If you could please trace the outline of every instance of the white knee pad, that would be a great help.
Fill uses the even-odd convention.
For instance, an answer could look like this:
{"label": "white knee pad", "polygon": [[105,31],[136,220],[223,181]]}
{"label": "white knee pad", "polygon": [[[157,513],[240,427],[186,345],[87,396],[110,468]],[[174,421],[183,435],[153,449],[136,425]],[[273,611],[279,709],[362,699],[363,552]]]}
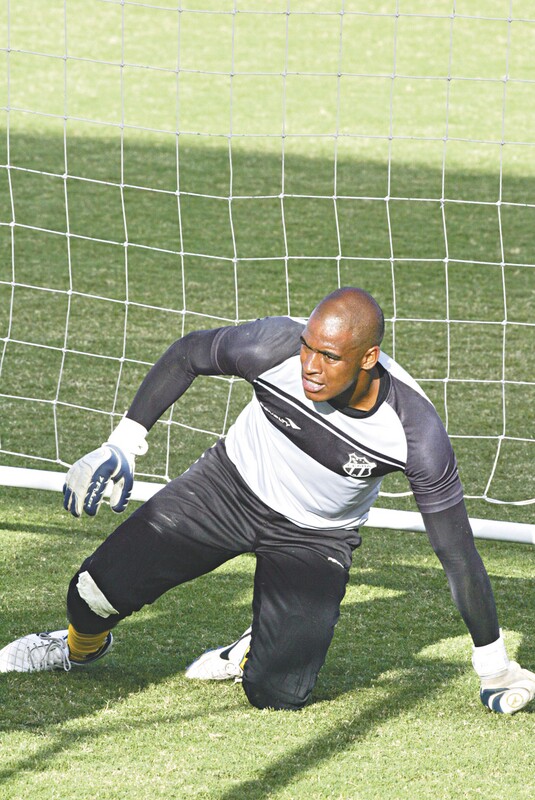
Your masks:
{"label": "white knee pad", "polygon": [[103,618],[119,613],[111,604],[99,588],[89,573],[87,571],[80,573],[77,584],[77,589],[80,596],[87,604],[91,610],[97,615]]}

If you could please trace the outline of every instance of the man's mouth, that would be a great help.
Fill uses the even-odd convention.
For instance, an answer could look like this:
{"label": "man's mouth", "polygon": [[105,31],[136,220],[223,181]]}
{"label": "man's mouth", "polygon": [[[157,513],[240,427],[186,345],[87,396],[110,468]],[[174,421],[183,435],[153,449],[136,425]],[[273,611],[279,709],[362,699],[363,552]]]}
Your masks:
{"label": "man's mouth", "polygon": [[325,388],[325,384],[317,383],[310,380],[304,376],[302,376],[302,384],[305,392],[311,393],[315,393],[319,392]]}

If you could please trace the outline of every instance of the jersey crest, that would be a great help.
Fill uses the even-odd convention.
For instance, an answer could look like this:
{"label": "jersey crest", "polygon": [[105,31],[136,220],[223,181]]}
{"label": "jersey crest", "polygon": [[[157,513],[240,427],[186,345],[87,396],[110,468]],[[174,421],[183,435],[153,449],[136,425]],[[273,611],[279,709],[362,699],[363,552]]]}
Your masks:
{"label": "jersey crest", "polygon": [[353,452],[349,454],[349,459],[343,466],[343,471],[351,477],[360,479],[370,477],[372,473],[373,469],[377,467],[377,463],[357,454]]}

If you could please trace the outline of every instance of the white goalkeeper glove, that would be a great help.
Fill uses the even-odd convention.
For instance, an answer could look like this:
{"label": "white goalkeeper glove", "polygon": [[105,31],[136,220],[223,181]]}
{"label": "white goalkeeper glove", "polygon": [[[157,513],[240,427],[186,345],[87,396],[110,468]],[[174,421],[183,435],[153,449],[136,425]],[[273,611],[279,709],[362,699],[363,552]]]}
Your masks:
{"label": "white goalkeeper glove", "polygon": [[501,635],[497,641],[482,647],[474,647],[472,661],[481,681],[480,696],[482,703],[489,709],[498,713],[513,714],[526,706],[529,702],[535,698],[535,673],[522,669],[518,663],[508,659],[503,639]]}
{"label": "white goalkeeper glove", "polygon": [[76,517],[80,517],[83,510],[92,517],[98,512],[107,488],[111,485],[110,507],[117,513],[124,511],[128,503],[133,486],[135,457],[146,453],[148,445],[145,439],[147,432],[146,428],[133,420],[123,417],[107,441],[99,448],[86,455],[72,465],[67,474],[63,488],[64,496],[64,508]]}

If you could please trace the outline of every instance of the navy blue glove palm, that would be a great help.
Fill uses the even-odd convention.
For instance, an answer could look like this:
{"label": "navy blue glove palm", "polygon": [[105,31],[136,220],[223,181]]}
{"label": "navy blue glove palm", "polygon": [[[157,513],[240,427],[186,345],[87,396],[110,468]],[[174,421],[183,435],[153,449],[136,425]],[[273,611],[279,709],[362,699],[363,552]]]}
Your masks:
{"label": "navy blue glove palm", "polygon": [[117,513],[124,511],[128,503],[133,486],[134,470],[133,457],[130,462],[125,455],[117,446],[106,444],[85,456],[74,464],[67,474],[64,488],[64,508],[75,516],[80,517],[83,509],[89,516],[94,516],[98,511],[110,482],[113,486],[110,498],[110,507]]}
{"label": "navy blue glove palm", "polygon": [[124,511],[131,496],[134,478],[135,456],[146,452],[148,446],[145,441],[146,429],[139,424],[125,417],[121,421],[106,443],[78,460],[68,471],[63,489],[64,497],[64,508],[76,517],[80,517],[83,511],[92,517],[97,513],[105,496],[110,495],[110,507],[117,513]]}

